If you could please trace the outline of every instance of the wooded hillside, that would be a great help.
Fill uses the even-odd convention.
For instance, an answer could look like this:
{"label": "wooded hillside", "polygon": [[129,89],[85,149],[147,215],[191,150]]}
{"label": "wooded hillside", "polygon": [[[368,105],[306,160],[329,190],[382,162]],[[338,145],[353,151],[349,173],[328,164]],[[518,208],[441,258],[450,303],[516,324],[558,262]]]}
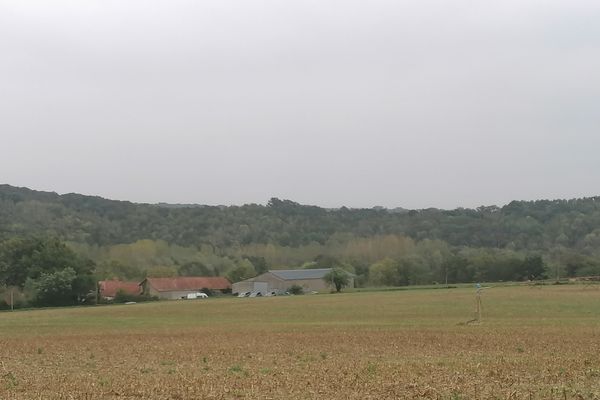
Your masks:
{"label": "wooded hillside", "polygon": [[[14,238],[55,238],[64,242],[79,256],[94,262],[94,273],[97,278],[141,279],[145,276],[198,275],[226,275],[233,281],[248,278],[271,268],[301,268],[340,267],[356,273],[358,285],[400,285],[454,282],[536,279],[547,277],[600,274],[600,197],[566,200],[514,201],[504,207],[484,206],[474,209],[441,210],[437,209],[410,210],[398,209],[326,209],[273,198],[266,205],[220,206],[149,204],[138,204],[75,194],[60,195],[0,184],[0,241],[4,241],[6,250],[17,248]],[[19,256],[14,252],[5,252],[7,259]]]}
{"label": "wooded hillside", "polygon": [[313,243],[324,244],[335,235],[346,234],[364,238],[386,234],[405,235],[414,239],[440,239],[454,246],[489,247],[534,250],[547,250],[560,245],[588,252],[600,246],[600,197],[566,200],[514,201],[504,207],[484,206],[474,209],[460,209],[451,210],[429,209],[399,212],[382,209],[354,209],[342,208],[334,210],[302,205],[288,200],[271,199],[266,206],[253,204],[241,206],[181,206],[138,204],[75,194],[60,195],[0,184],[0,234],[4,237],[35,234],[54,235],[68,241],[98,245],[129,243],[144,239],[157,239],[182,246],[208,244],[222,248],[257,243],[296,247]]}

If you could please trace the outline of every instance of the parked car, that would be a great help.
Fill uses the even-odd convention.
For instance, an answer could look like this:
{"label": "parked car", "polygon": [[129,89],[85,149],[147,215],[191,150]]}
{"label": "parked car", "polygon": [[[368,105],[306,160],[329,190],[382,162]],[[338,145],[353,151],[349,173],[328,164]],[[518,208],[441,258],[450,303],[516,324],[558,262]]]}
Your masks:
{"label": "parked car", "polygon": [[193,299],[204,298],[208,298],[208,295],[202,292],[198,292],[196,293],[191,293],[187,294],[186,299]]}

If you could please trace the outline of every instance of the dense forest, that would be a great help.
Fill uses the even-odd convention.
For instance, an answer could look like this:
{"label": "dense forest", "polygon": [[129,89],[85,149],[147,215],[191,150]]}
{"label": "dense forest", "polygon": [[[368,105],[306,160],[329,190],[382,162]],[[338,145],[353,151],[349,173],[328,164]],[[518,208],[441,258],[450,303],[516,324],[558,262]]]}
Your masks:
{"label": "dense forest", "polygon": [[138,204],[75,194],[60,195],[0,184],[0,237],[37,234],[56,236],[68,241],[101,246],[135,242],[144,239],[161,240],[181,246],[195,246],[207,244],[221,248],[254,244],[271,244],[294,247],[315,243],[323,245],[335,235],[345,234],[360,238],[382,235],[405,235],[415,240],[430,239],[442,240],[453,246],[509,248],[520,250],[545,250],[560,246],[590,252],[600,244],[600,197],[568,200],[514,201],[504,207],[484,206],[474,209],[460,209],[450,210],[428,209],[421,210],[349,209],[344,207],[334,210],[302,205],[288,200],[271,199],[266,206],[252,204],[241,206],[180,206]]}
{"label": "dense forest", "polygon": [[16,238],[55,239],[65,243],[74,254],[93,263],[93,272],[97,278],[140,279],[148,275],[225,275],[234,280],[246,278],[270,268],[302,268],[338,266],[355,272],[359,285],[401,285],[443,282],[466,282],[478,280],[517,280],[550,277],[600,274],[600,197],[564,200],[514,201],[502,207],[484,206],[473,209],[442,210],[433,208],[416,210],[374,208],[370,209],[326,209],[273,198],[266,205],[220,206],[154,204],[138,204],[76,194],[61,195],[0,184],[0,241],[4,247]]}

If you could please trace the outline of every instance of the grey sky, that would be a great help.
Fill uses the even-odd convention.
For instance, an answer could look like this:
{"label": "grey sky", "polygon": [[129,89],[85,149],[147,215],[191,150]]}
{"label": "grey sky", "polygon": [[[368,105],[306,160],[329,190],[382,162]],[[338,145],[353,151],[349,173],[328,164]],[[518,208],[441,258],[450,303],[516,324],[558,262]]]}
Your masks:
{"label": "grey sky", "polygon": [[564,198],[600,195],[600,3],[596,0],[439,1],[225,0],[115,0],[0,0],[0,182],[63,193],[74,192],[135,201],[219,204],[265,203],[272,196],[325,206],[473,207],[483,204],[503,204],[513,199]]}

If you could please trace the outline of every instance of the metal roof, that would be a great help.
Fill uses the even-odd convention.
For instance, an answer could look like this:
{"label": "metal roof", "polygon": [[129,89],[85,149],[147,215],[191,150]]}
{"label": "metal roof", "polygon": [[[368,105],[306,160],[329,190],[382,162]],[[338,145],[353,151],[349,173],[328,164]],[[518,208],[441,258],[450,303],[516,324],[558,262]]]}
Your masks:
{"label": "metal roof", "polygon": [[139,295],[141,292],[141,288],[138,282],[127,282],[116,280],[106,280],[104,281],[99,281],[98,286],[100,293],[101,297],[115,297],[118,291],[121,290],[128,294]]}
{"label": "metal roof", "polygon": [[307,269],[285,270],[270,270],[269,272],[281,279],[286,280],[293,280],[316,279],[322,279],[325,275],[331,271],[331,268],[326,268],[324,269]]}

